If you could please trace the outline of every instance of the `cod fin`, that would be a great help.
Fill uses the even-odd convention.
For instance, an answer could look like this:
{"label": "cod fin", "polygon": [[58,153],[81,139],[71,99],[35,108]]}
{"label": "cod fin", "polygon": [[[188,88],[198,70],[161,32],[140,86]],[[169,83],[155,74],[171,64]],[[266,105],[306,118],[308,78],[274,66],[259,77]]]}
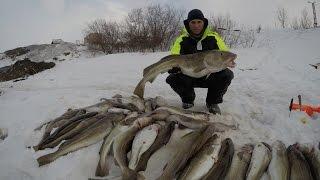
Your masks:
{"label": "cod fin", "polygon": [[135,89],[134,92],[134,94],[143,99],[144,94],[145,84],[144,79],[142,79],[138,84]]}
{"label": "cod fin", "polygon": [[205,67],[196,67],[193,71],[194,73],[198,73],[204,70],[205,69],[207,68]]}
{"label": "cod fin", "polygon": [[122,180],[130,180],[137,179],[138,175],[136,171],[135,173],[135,171],[128,168],[125,168],[122,172]]}
{"label": "cod fin", "polygon": [[37,159],[37,161],[39,165],[39,167],[50,163],[56,159],[55,156],[55,155],[56,154],[53,153],[49,154],[42,156]]}
{"label": "cod fin", "polygon": [[106,162],[101,162],[101,161],[100,159],[95,173],[95,176],[103,177],[109,175],[109,170],[108,163]]}

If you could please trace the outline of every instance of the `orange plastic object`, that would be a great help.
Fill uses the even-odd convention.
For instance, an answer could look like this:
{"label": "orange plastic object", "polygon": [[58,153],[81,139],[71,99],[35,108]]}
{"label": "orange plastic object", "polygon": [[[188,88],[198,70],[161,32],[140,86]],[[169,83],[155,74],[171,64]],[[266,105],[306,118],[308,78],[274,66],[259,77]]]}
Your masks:
{"label": "orange plastic object", "polygon": [[[312,116],[314,112],[316,112],[320,113],[320,106],[316,107],[311,105],[301,105],[301,110],[305,112],[310,116]],[[300,105],[295,103],[292,103],[292,110],[300,110]]]}

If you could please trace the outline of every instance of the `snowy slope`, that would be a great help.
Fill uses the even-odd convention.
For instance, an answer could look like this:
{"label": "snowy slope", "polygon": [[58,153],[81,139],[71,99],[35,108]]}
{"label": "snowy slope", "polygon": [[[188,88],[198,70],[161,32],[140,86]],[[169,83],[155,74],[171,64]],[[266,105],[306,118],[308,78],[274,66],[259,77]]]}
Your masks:
{"label": "snowy slope", "polygon": [[[26,81],[0,83],[0,90],[4,92],[0,97],[0,128],[7,128],[9,135],[5,140],[0,142],[0,179],[86,179],[94,175],[97,162],[100,143],[78,151],[58,159],[52,163],[41,168],[37,166],[36,158],[51,151],[47,150],[36,153],[26,147],[37,143],[43,133],[32,130],[42,122],[47,121],[60,115],[69,108],[75,108],[82,107],[96,103],[103,97],[110,97],[116,94],[131,95],[136,84],[141,78],[143,68],[157,61],[169,52],[162,53],[128,53],[103,56],[92,58],[81,58],[57,63],[56,67],[29,77]],[[222,116],[217,119],[238,122],[239,130],[226,132],[223,137],[231,137],[236,145],[241,145],[245,143],[263,141],[270,143],[277,139],[284,141],[288,145],[297,142],[317,144],[320,140],[320,115],[310,118],[302,112],[292,112],[289,119],[288,105],[291,98],[301,94],[303,102],[316,105],[320,105],[320,71],[308,65],[320,62],[320,28],[304,31],[272,31],[260,33],[255,47],[248,49],[237,49],[231,50],[238,54],[237,66],[234,70],[235,77],[224,98],[224,103],[221,104]],[[165,82],[166,74],[162,74],[151,84],[147,84],[145,97],[164,96],[171,105],[180,107],[181,103],[179,98]],[[196,89],[196,98],[194,110],[205,111],[206,89]],[[4,65],[8,61],[0,61],[0,67]]]}

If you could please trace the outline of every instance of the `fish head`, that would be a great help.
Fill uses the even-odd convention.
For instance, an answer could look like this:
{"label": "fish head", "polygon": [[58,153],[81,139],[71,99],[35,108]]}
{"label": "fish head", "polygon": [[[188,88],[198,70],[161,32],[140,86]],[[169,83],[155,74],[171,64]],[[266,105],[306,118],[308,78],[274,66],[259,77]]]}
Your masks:
{"label": "fish head", "polygon": [[284,151],[286,148],[285,144],[281,141],[280,140],[276,140],[276,141],[272,143],[272,150],[280,151]]}
{"label": "fish head", "polygon": [[206,55],[204,60],[206,65],[209,69],[216,69],[220,70],[224,69],[230,65],[237,57],[237,55],[231,52],[226,51],[214,50],[210,50],[212,51],[208,51]]}
{"label": "fish head", "polygon": [[247,144],[245,144],[245,145],[241,147],[241,151],[243,151],[247,153],[252,153],[254,148],[254,145],[249,143]]}

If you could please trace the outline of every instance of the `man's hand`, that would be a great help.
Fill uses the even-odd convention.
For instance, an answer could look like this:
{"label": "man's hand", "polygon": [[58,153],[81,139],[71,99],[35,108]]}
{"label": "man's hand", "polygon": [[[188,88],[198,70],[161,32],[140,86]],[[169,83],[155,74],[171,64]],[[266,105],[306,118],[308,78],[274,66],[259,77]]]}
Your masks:
{"label": "man's hand", "polygon": [[235,61],[233,60],[234,61],[231,61],[226,65],[230,68],[234,68],[236,65]]}

